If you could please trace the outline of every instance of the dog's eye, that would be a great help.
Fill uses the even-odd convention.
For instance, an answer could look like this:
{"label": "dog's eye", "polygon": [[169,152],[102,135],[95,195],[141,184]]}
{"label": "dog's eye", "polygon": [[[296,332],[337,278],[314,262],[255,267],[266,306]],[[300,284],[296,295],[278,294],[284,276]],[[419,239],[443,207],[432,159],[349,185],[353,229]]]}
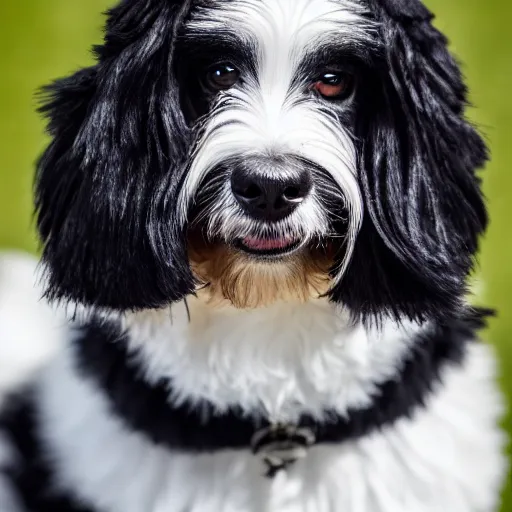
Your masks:
{"label": "dog's eye", "polygon": [[313,84],[312,89],[316,91],[325,98],[332,99],[347,99],[351,94],[354,87],[354,76],[346,72],[326,72],[319,77]]}
{"label": "dog's eye", "polygon": [[228,63],[223,63],[221,64],[217,64],[209,68],[206,75],[206,84],[211,90],[215,91],[226,90],[234,86],[240,77],[239,71],[232,65]]}

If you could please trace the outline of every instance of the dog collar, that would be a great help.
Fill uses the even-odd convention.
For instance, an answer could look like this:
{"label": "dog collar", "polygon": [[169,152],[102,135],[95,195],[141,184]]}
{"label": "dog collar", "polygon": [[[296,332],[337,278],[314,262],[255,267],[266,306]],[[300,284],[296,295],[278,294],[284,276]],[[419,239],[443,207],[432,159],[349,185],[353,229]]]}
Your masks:
{"label": "dog collar", "polygon": [[128,352],[126,337],[117,324],[94,321],[82,328],[76,340],[76,364],[79,371],[92,378],[109,400],[113,411],[129,428],[144,434],[155,443],[180,451],[196,453],[213,452],[226,449],[249,449],[264,460],[267,475],[271,476],[304,457],[311,446],[324,443],[339,443],[360,438],[401,418],[411,416],[416,409],[423,406],[427,397],[440,377],[441,370],[447,363],[458,364],[462,361],[467,343],[475,338],[475,331],[484,326],[486,313],[473,310],[462,317],[434,324],[411,344],[411,349],[399,372],[391,379],[377,385],[368,407],[350,409],[342,416],[332,411],[326,411],[324,422],[304,414],[296,424],[273,425],[265,418],[248,416],[235,407],[219,415],[210,402],[170,404],[169,398],[172,394],[172,381],[167,379],[152,385],[143,379],[141,369]]}
{"label": "dog collar", "polygon": [[286,469],[298,460],[306,457],[308,448],[316,443],[316,436],[312,429],[305,427],[298,427],[294,425],[276,424],[262,429],[256,432],[251,441],[252,452],[256,455],[260,455],[266,469],[265,474],[268,477],[273,477],[280,471]]}

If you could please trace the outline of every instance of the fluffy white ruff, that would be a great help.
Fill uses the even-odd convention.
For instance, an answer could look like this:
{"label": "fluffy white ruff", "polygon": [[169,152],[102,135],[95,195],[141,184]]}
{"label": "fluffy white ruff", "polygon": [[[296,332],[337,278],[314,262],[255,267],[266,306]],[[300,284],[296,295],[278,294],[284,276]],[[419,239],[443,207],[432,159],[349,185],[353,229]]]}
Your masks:
{"label": "fluffy white ruff", "polygon": [[295,421],[300,413],[308,413],[320,418],[325,408],[332,408],[343,414],[350,407],[367,406],[376,384],[393,377],[419,326],[406,323],[402,328],[389,321],[382,332],[364,329],[362,325],[350,323],[348,313],[321,298],[305,304],[281,303],[255,310],[239,310],[230,306],[212,307],[191,296],[188,301],[163,310],[130,315],[123,321],[131,336],[130,348],[146,370],[147,380],[157,383],[163,376],[173,376],[174,401],[209,400],[221,412],[234,405],[252,413],[259,410],[274,421]]}

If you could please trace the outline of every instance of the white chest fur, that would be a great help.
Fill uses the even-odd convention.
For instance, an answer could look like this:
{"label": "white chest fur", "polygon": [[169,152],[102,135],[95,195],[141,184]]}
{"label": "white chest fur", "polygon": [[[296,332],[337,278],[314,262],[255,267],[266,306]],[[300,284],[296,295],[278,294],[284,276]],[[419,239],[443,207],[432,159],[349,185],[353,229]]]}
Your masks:
{"label": "white chest fur", "polygon": [[[476,512],[493,510],[497,487],[503,474],[502,439],[494,424],[500,411],[500,400],[493,384],[493,360],[486,345],[472,345],[464,367],[445,367],[442,383],[431,397],[426,408],[388,428],[354,442],[314,447],[306,458],[272,480],[264,478],[262,463],[248,451],[228,451],[198,456],[174,452],[152,445],[143,434],[131,432],[110,412],[105,398],[91,382],[75,375],[68,352],[61,354],[41,377],[41,422],[44,436],[58,466],[59,485],[108,512],[434,512]],[[348,324],[342,315],[323,302],[297,307],[288,306],[257,314],[206,311],[199,303],[191,304],[191,323],[182,305],[171,312],[152,313],[128,320],[133,349],[145,363],[148,379],[171,374],[180,397],[206,397],[222,408],[235,403],[247,408],[262,407],[278,419],[290,419],[303,410],[318,414],[327,404],[343,412],[349,406],[364,405],[376,383],[392,376],[400,364],[414,326],[401,329],[389,324],[380,335]]]}
{"label": "white chest fur", "polygon": [[400,365],[415,332],[421,329],[418,325],[405,323],[401,328],[389,321],[382,331],[366,329],[361,325],[351,323],[347,313],[337,308],[326,300],[318,300],[305,304],[281,304],[252,311],[242,311],[229,307],[222,309],[208,307],[198,299],[189,299],[187,311],[183,302],[172,309],[131,316],[124,321],[131,335],[130,347],[145,367],[148,380],[156,382],[162,377],[173,376],[173,401],[206,399],[222,410],[234,405],[251,412],[259,409],[276,421],[294,421],[299,414],[306,412],[319,417],[327,406],[343,413],[350,406],[366,406],[375,385],[393,376]]}

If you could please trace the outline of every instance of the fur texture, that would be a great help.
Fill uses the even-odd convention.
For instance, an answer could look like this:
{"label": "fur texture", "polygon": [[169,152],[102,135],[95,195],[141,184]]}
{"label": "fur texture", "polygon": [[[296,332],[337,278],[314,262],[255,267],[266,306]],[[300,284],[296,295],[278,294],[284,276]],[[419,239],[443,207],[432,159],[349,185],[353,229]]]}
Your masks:
{"label": "fur texture", "polygon": [[[495,510],[505,467],[502,434],[497,426],[502,409],[491,350],[476,340],[487,313],[473,311],[465,301],[466,282],[487,217],[476,173],[487,157],[485,143],[465,118],[466,90],[445,38],[431,25],[432,15],[418,0],[123,0],[109,12],[104,43],[95,49],[96,63],[45,88],[43,110],[52,141],[37,164],[35,192],[46,299],[63,309],[40,308],[42,329],[67,342],[44,360],[28,383],[8,396],[0,415],[0,509],[4,512],[442,512],[488,512]],[[23,311],[37,310],[33,294],[14,291]],[[8,340],[16,340],[17,328],[4,321]],[[10,285],[0,299],[9,304]]]}

